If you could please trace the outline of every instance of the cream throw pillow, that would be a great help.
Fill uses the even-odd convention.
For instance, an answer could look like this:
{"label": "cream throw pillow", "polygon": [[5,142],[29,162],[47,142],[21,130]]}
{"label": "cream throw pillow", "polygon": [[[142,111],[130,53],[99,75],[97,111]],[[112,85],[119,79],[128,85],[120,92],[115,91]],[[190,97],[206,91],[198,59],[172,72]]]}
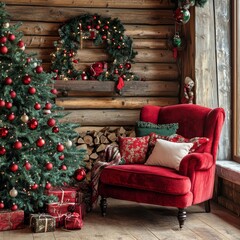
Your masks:
{"label": "cream throw pillow", "polygon": [[190,149],[193,145],[193,143],[179,143],[167,141],[168,140],[157,139],[157,141],[153,150],[151,154],[147,160],[145,164],[148,165],[157,165],[172,168],[179,170],[179,166],[182,159],[188,154]]}

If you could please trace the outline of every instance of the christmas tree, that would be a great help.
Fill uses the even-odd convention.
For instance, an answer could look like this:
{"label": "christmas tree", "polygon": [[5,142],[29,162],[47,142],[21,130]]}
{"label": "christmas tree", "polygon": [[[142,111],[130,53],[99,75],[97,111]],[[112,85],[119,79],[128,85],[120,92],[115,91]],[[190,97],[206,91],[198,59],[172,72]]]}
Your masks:
{"label": "christmas tree", "polygon": [[17,30],[21,24],[9,25],[9,16],[5,9],[5,5],[0,2],[0,184],[0,208],[9,208],[13,210],[22,209],[28,212],[35,212],[40,210],[46,202],[50,202],[55,199],[51,196],[44,195],[45,191],[53,186],[60,186],[64,184],[69,184],[76,180],[82,180],[81,176],[83,168],[83,159],[85,151],[77,149],[72,140],[78,136],[74,130],[77,126],[76,124],[66,123],[61,123],[60,119],[64,116],[63,111],[54,104],[54,98],[58,91],[53,88],[53,75],[44,71],[40,61],[32,54],[25,53],[25,45],[22,40],[23,34]]}

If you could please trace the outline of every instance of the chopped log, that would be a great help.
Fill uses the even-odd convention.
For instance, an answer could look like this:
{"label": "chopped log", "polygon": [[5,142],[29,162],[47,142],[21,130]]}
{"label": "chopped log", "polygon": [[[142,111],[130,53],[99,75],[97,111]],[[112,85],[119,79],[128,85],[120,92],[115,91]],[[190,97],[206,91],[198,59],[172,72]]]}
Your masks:
{"label": "chopped log", "polygon": [[100,143],[103,143],[108,144],[109,142],[109,141],[105,135],[102,135],[100,138]]}
{"label": "chopped log", "polygon": [[125,134],[126,130],[122,127],[121,126],[117,132],[118,135],[122,135]]}
{"label": "chopped log", "polygon": [[82,145],[78,145],[77,148],[79,149],[83,149],[87,150],[87,144],[80,144]]}
{"label": "chopped log", "polygon": [[87,135],[83,138],[84,140],[84,141],[87,145],[92,146],[94,145],[92,136],[91,135]]}
{"label": "chopped log", "polygon": [[87,149],[88,155],[91,155],[93,153],[94,147],[92,147],[88,146]]}
{"label": "chopped log", "polygon": [[90,159],[91,159],[95,160],[99,157],[97,153],[95,153],[97,152],[93,153],[90,155]]}
{"label": "chopped log", "polygon": [[94,144],[96,145],[100,144],[100,140],[99,136],[96,136],[94,139]]}
{"label": "chopped log", "polygon": [[84,144],[85,143],[82,137],[79,137],[77,141],[78,144]]}
{"label": "chopped log", "polygon": [[111,132],[113,133],[108,134],[107,138],[112,142],[115,142],[117,139],[116,133],[115,132]]}
{"label": "chopped log", "polygon": [[101,144],[96,150],[97,153],[101,152],[105,150],[106,146],[105,144]]}

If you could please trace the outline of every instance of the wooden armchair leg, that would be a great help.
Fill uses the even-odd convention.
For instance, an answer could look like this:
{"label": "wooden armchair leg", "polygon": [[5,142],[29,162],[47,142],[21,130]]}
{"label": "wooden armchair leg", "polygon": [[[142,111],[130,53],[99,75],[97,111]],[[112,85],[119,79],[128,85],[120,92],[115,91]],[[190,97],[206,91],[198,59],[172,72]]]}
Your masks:
{"label": "wooden armchair leg", "polygon": [[183,208],[179,208],[178,215],[179,216],[177,216],[180,228],[181,229],[183,227],[184,223],[185,219],[186,221],[187,214],[185,209]]}
{"label": "wooden armchair leg", "polygon": [[205,211],[208,213],[211,212],[210,200],[208,200],[204,202],[205,207]]}
{"label": "wooden armchair leg", "polygon": [[107,206],[107,198],[103,197],[102,197],[101,196],[100,205],[102,216],[106,216]]}

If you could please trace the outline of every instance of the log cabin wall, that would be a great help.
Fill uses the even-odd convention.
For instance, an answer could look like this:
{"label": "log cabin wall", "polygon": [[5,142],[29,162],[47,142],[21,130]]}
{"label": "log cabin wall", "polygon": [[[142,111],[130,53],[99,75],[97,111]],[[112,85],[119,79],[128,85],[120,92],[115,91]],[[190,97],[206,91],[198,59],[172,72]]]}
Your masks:
{"label": "log cabin wall", "polygon": [[[119,18],[123,24],[126,30],[125,35],[130,36],[133,40],[133,47],[138,53],[135,59],[136,63],[132,65],[132,71],[140,76],[143,81],[139,82],[127,82],[122,97],[114,93],[114,88],[113,83],[98,82],[98,83],[78,81],[73,83],[69,81],[64,82],[62,81],[57,82],[57,87],[61,89],[63,94],[56,99],[57,104],[64,107],[66,111],[72,112],[65,120],[80,123],[82,127],[95,126],[117,126],[133,125],[139,116],[139,110],[143,105],[148,104],[167,105],[179,103],[179,70],[176,61],[173,57],[172,51],[168,49],[167,42],[168,37],[174,33],[174,27],[173,12],[174,4],[169,1],[148,0],[118,1],[117,0],[107,1],[78,0],[72,1],[54,0],[56,1],[24,0],[6,0],[7,10],[10,13],[12,21],[21,21],[23,24],[20,29],[24,34],[24,40],[26,44],[26,48],[28,52],[36,52],[38,56],[43,62],[45,70],[49,70],[51,59],[50,54],[55,51],[53,44],[54,41],[59,40],[58,29],[61,25],[72,18],[87,13],[93,14],[96,13],[104,17]],[[107,57],[103,49],[94,47],[93,44],[86,43],[86,47],[77,53],[85,60],[77,68],[81,68],[97,61],[107,60]]]}

